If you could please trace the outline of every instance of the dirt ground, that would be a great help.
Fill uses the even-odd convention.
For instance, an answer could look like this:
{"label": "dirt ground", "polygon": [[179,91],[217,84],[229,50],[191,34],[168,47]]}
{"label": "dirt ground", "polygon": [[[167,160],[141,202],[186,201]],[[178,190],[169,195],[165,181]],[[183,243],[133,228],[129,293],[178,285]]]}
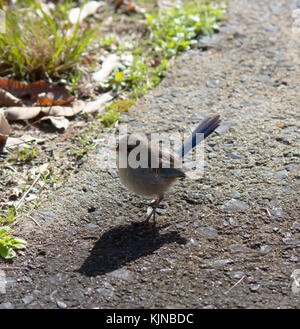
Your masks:
{"label": "dirt ground", "polygon": [[100,159],[107,148],[99,136],[97,150],[85,158],[81,167],[31,215],[39,225],[27,218],[21,219],[15,232],[28,240],[28,248],[10,263],[0,262],[0,308],[273,308],[300,308],[300,257],[299,253],[300,241],[299,194],[300,190],[299,131],[300,114],[299,85],[299,45],[300,35],[295,28],[297,0],[262,0],[256,1],[234,0],[229,3],[228,20],[216,36],[199,40],[198,47],[184,54],[175,61],[163,82],[134,105],[123,118],[133,132],[168,132],[187,131],[207,115],[220,114],[223,123],[205,144],[205,172],[200,180],[180,180],[168,195],[159,214],[156,227],[143,224],[148,202],[127,191],[120,183],[115,169],[102,169]]}

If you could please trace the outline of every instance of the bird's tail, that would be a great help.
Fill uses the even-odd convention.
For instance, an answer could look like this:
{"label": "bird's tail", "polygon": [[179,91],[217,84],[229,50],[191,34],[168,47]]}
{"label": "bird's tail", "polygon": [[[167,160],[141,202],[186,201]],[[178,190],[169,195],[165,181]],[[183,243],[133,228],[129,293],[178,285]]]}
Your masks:
{"label": "bird's tail", "polygon": [[214,116],[206,118],[200,123],[192,133],[190,137],[185,141],[184,142],[178,152],[182,157],[185,155],[193,148],[204,139],[210,135],[219,125],[221,121],[219,115]]}

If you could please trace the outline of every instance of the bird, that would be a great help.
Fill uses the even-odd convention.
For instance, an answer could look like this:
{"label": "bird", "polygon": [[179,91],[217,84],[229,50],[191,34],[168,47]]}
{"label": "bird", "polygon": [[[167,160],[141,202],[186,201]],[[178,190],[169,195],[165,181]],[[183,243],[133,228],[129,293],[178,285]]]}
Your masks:
{"label": "bird", "polygon": [[[118,173],[121,183],[134,193],[144,197],[157,197],[150,205],[152,209],[144,222],[148,222],[153,217],[153,223],[156,223],[155,219],[156,209],[164,198],[164,194],[169,190],[172,185],[177,179],[186,177],[184,170],[176,164],[179,159],[183,157],[200,142],[210,135],[219,125],[221,121],[219,115],[205,118],[194,130],[191,134],[174,154],[170,154],[169,152],[156,147],[144,134],[127,134],[120,138],[115,149],[117,153],[117,163]],[[140,163],[144,155],[145,163],[141,165]],[[131,161],[133,159],[137,160],[137,165]],[[153,166],[154,162],[158,165]]]}

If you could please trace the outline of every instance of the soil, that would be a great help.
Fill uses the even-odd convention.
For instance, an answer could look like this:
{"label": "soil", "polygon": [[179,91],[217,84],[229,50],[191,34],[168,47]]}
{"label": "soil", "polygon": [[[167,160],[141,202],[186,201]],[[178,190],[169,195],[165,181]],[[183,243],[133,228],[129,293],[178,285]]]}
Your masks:
{"label": "soil", "polygon": [[61,188],[51,194],[31,216],[35,221],[24,216],[18,223],[16,234],[28,239],[28,248],[10,263],[0,261],[1,280],[0,303],[1,308],[278,308],[300,308],[299,270],[300,225],[299,212],[300,171],[299,150],[299,69],[298,48],[299,34],[292,29],[294,25],[293,10],[297,9],[297,1],[289,0],[272,1],[268,0],[253,1],[233,0],[229,4],[227,21],[217,35],[200,39],[197,48],[187,52],[175,60],[162,83],[139,100],[122,118],[132,132],[168,132],[187,131],[208,115],[220,114],[223,123],[205,143],[205,169],[203,178],[195,180],[180,180],[166,198],[157,218],[157,226],[142,224],[146,214],[147,201],[129,192],[120,183],[115,169],[102,169],[100,160],[107,147],[99,137],[96,150],[85,158],[80,169],[74,172]]}

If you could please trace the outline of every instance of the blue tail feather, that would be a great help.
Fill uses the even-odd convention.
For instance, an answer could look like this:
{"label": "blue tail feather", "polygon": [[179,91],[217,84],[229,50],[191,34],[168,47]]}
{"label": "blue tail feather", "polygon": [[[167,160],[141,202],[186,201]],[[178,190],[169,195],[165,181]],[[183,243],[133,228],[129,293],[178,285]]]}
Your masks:
{"label": "blue tail feather", "polygon": [[[186,154],[200,142],[211,134],[219,125],[221,121],[219,115],[214,116],[206,118],[200,123],[192,133],[190,137],[184,142],[178,153],[183,157]],[[204,134],[202,135],[198,136],[200,135],[198,134]]]}

